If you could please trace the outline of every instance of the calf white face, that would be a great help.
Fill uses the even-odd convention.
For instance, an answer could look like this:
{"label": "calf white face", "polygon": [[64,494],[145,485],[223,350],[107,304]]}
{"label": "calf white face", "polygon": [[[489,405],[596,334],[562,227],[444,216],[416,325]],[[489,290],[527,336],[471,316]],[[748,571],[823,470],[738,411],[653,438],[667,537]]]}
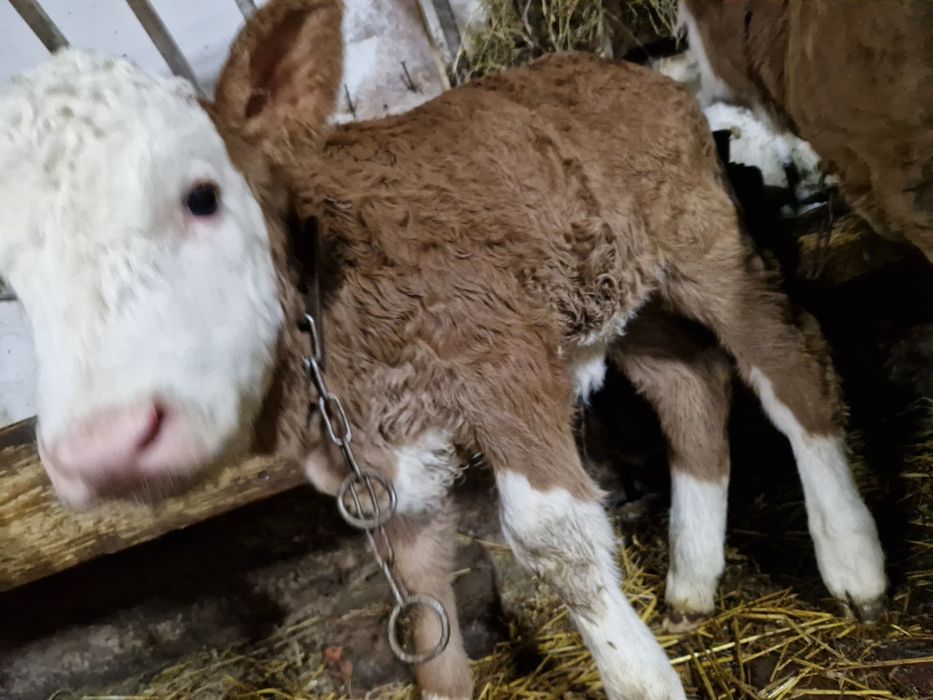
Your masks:
{"label": "calf white face", "polygon": [[187,82],[150,76],[128,63],[68,49],[0,93],[0,269],[23,303],[33,327],[39,365],[39,439],[45,465],[61,497],[76,504],[144,482],[185,475],[214,461],[249,434],[270,378],[283,317],[263,214],[242,175],[232,165],[223,141]]}

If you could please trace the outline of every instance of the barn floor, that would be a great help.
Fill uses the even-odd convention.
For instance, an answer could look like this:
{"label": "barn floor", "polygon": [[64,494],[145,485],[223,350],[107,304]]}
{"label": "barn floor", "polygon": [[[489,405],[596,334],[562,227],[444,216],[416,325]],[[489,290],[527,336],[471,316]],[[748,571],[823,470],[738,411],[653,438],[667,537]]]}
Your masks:
{"label": "barn floor", "polygon": [[[700,697],[822,697],[933,698],[933,307],[933,279],[919,257],[897,258],[885,247],[872,252],[871,260],[888,262],[844,282],[843,247],[835,245],[821,282],[795,281],[790,292],[821,319],[845,379],[861,482],[878,520],[888,555],[892,592],[887,621],[869,628],[842,617],[819,583],[790,452],[747,393],[739,389],[732,417],[733,465],[727,574],[721,587],[720,615],[694,634],[661,637],[687,683]],[[379,687],[370,697],[414,698],[405,668],[393,661],[383,635],[388,591],[357,536],[340,524],[331,503],[306,488],[286,494],[0,596],[0,698],[7,700],[102,698],[337,698]],[[519,569],[499,539],[489,474],[479,472],[463,483],[460,564],[457,583],[463,625],[483,698],[602,698],[593,666],[553,597]],[[622,558],[628,594],[657,631],[661,620],[660,598],[665,568],[665,446],[653,415],[619,377],[612,377],[587,420],[588,449],[612,498],[618,529],[627,536]]]}

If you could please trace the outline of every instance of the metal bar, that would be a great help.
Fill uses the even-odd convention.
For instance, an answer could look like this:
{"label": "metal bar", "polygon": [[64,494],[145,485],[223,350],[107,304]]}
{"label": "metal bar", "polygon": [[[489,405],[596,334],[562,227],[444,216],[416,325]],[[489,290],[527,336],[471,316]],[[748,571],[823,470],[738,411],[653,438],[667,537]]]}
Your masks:
{"label": "metal bar", "polygon": [[203,94],[194,73],[186,59],[164,24],[148,0],[126,0],[129,6],[174,74],[188,80]]}
{"label": "metal bar", "polygon": [[451,54],[450,59],[451,63],[456,59],[461,47],[461,37],[455,14],[452,8],[449,0],[433,0],[433,4]]}
{"label": "metal bar", "polygon": [[460,49],[461,39],[455,17],[448,0],[419,0],[419,6],[425,25],[434,44],[447,66],[452,65]]}
{"label": "metal bar", "polygon": [[249,19],[249,18],[256,10],[256,6],[254,0],[235,0],[238,7],[245,19]]}
{"label": "metal bar", "polygon": [[36,36],[50,52],[69,45],[67,40],[58,28],[41,7],[37,0],[10,0],[12,6],[30,28]]}

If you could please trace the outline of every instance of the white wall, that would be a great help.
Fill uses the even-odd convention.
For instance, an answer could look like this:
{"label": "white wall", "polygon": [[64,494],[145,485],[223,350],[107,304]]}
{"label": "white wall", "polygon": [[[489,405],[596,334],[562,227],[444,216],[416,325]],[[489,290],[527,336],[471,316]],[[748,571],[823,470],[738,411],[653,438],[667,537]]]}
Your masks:
{"label": "white wall", "polygon": [[[429,39],[421,24],[416,0],[346,0],[344,35],[347,43],[345,68],[347,88],[356,106],[358,118],[369,118],[407,109],[442,90],[443,82]],[[169,69],[124,0],[40,0],[42,6],[72,45],[125,56],[147,69],[168,74]],[[231,42],[244,20],[234,0],[152,0],[153,5],[187,59],[202,86],[210,94]],[[11,76],[42,61],[48,53],[8,2],[0,4],[0,85]],[[403,79],[402,61],[406,62],[409,72],[421,93],[410,93]],[[454,5],[465,18],[476,0],[456,0]],[[343,100],[340,119],[350,118]]]}
{"label": "white wall", "polygon": [[35,400],[36,366],[27,320],[19,304],[12,302],[0,302],[0,427],[11,424],[35,415]]}
{"label": "white wall", "polygon": [[[355,105],[357,118],[372,118],[407,110],[440,93],[445,85],[438,60],[421,20],[416,0],[345,0],[347,8],[343,31],[346,43],[345,70],[346,91]],[[145,68],[167,74],[168,67],[124,0],[40,0],[43,8],[72,45],[127,57]],[[153,0],[152,4],[185,55],[202,87],[210,94],[231,42],[244,20],[234,0]],[[35,363],[27,320],[16,302],[0,301],[0,427],[35,414]],[[9,77],[40,63],[48,53],[8,2],[0,0],[0,91]],[[467,19],[478,0],[454,0],[459,19]],[[353,118],[343,97],[336,119],[344,122]],[[417,89],[411,91],[404,76],[403,60]]]}

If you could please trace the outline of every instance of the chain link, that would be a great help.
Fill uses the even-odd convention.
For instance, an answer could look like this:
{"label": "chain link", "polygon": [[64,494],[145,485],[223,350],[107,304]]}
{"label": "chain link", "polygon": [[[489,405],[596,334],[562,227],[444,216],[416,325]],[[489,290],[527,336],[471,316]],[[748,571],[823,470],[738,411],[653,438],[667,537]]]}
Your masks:
{"label": "chain link", "polygon": [[[394,571],[395,553],[385,525],[395,512],[397,505],[397,496],[391,481],[382,475],[361,468],[355,459],[351,446],[353,432],[340,398],[328,390],[322,372],[323,347],[315,319],[311,314],[305,314],[303,329],[310,335],[311,352],[304,362],[310,380],[318,394],[317,403],[327,437],[340,451],[348,468],[348,474],[338,489],[336,496],[338,511],[348,524],[364,531],[375,559],[390,586],[395,602],[388,624],[388,638],[393,652],[401,661],[412,664],[420,664],[431,660],[443,652],[449,642],[450,626],[447,614],[442,604],[434,597],[422,594],[410,594]],[[412,614],[417,608],[436,616],[440,629],[439,639],[433,648],[421,654],[407,652],[401,640],[402,634],[403,614]],[[477,452],[468,461],[470,465],[482,464],[483,456]]]}

